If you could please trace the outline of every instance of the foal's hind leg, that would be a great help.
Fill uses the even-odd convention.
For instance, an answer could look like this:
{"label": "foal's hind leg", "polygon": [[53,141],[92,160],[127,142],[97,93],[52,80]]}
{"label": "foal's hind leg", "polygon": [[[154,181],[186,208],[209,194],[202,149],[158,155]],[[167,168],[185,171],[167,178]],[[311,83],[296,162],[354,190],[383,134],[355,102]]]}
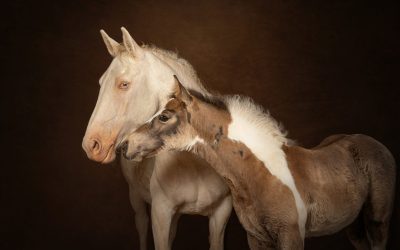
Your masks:
{"label": "foal's hind leg", "polygon": [[[370,195],[365,208],[365,225],[372,250],[385,249],[389,233],[389,227],[393,206],[395,186],[395,173],[394,169],[389,168],[383,173],[382,169],[376,169],[371,178],[371,186]],[[392,174],[390,170],[393,170]],[[382,178],[383,176],[387,178]]]}
{"label": "foal's hind leg", "polygon": [[364,217],[363,210],[362,210],[359,215],[356,219],[346,230],[347,236],[350,241],[355,248],[355,249],[360,250],[368,250],[370,249],[368,240],[365,227],[364,224]]}
{"label": "foal's hind leg", "polygon": [[372,194],[372,198],[370,202],[366,208],[365,221],[366,228],[371,247],[372,250],[377,250],[386,249],[386,245],[389,233],[389,225],[391,216],[392,208],[392,199],[383,194],[379,194],[379,196],[376,194]]}

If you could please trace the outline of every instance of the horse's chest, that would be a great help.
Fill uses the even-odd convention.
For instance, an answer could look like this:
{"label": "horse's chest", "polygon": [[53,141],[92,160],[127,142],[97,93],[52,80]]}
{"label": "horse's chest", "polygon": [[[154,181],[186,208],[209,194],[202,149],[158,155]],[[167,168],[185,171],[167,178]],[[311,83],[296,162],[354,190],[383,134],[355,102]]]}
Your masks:
{"label": "horse's chest", "polygon": [[152,200],[151,194],[149,188],[150,185],[149,184],[147,181],[145,183],[143,179],[141,180],[137,180],[137,181],[133,188],[136,188],[136,192],[138,193],[141,198],[149,204],[151,204],[151,200]]}
{"label": "horse's chest", "polygon": [[[206,176],[209,178],[198,178],[194,176],[184,174],[180,175],[178,174],[183,172],[172,173],[176,176],[174,177],[162,174],[156,170],[156,172],[151,181],[151,191],[152,197],[163,197],[176,206],[179,207],[179,212],[189,214],[200,214],[206,216],[210,215],[212,211],[221,199],[225,198],[229,193],[229,189],[220,182],[213,181],[213,176]],[[171,178],[163,178],[167,176]]]}
{"label": "horse's chest", "polygon": [[219,202],[229,194],[229,190],[223,181],[209,165],[204,161],[188,153],[174,153],[169,152],[160,154],[155,157],[155,163],[154,172],[151,181],[150,188],[153,199],[158,197],[166,200],[174,206],[179,208],[179,213],[196,214],[209,215]]}
{"label": "horse's chest", "polygon": [[125,178],[128,183],[130,190],[130,192],[134,192],[136,196],[139,196],[143,200],[150,204],[151,204],[150,184],[150,180],[153,172],[153,168],[152,163],[147,160],[139,164],[126,161],[122,160],[121,162],[122,168],[122,172]]}

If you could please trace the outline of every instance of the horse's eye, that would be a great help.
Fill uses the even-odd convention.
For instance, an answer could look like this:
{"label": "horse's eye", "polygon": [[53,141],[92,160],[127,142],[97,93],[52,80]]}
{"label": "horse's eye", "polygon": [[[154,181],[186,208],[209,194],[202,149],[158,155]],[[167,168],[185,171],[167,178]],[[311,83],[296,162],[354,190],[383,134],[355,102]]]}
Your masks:
{"label": "horse's eye", "polygon": [[121,89],[127,89],[129,86],[129,82],[125,81],[124,81],[120,82],[120,83],[118,87]]}
{"label": "horse's eye", "polygon": [[170,118],[165,115],[161,114],[161,116],[160,114],[158,118],[159,120],[159,121],[163,122],[167,122],[169,119]]}

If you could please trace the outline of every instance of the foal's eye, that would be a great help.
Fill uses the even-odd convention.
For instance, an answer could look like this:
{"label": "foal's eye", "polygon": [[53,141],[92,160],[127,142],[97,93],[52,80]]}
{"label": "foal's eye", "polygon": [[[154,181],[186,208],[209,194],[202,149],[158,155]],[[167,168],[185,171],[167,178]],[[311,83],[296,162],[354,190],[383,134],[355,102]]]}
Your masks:
{"label": "foal's eye", "polygon": [[120,82],[120,83],[118,87],[121,89],[127,89],[129,86],[129,82],[125,81],[124,81]]}
{"label": "foal's eye", "polygon": [[167,122],[169,119],[170,118],[165,115],[161,114],[161,116],[160,114],[158,118],[159,120],[159,121],[163,122]]}

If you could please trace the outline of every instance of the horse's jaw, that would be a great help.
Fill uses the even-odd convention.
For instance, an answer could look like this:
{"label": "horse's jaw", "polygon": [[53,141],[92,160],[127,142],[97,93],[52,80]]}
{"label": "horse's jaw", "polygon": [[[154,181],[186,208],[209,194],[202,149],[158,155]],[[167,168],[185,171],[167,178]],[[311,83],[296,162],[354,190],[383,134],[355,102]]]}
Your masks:
{"label": "horse's jaw", "polygon": [[102,164],[106,164],[110,163],[114,161],[116,157],[115,148],[115,144],[113,144],[109,149],[107,153],[105,158],[101,161],[99,162]]}

